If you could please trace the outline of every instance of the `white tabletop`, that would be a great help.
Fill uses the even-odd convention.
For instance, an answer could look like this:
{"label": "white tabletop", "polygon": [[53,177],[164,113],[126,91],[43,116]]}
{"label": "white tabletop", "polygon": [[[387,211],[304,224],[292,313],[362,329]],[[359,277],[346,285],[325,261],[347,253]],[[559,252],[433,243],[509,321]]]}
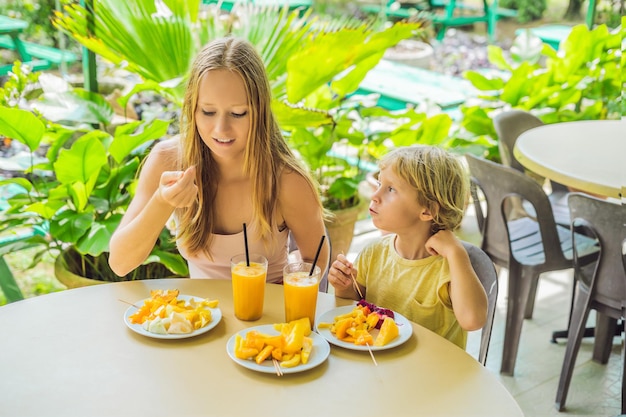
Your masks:
{"label": "white tabletop", "polygon": [[[234,318],[230,280],[169,279],[138,281],[93,286],[40,296],[0,307],[0,414],[8,416],[178,416],[370,416],[375,417],[420,415],[427,416],[500,416],[514,417],[523,415],[516,402],[496,377],[469,355],[451,343],[418,325],[413,325],[413,334],[407,342],[391,350],[376,352],[378,367],[374,366],[368,353],[333,347],[325,363],[308,371],[280,377],[247,369],[237,364],[227,355],[226,343],[233,334],[248,327],[284,321],[283,286],[267,284],[264,316],[256,322],[243,322]],[[135,302],[148,297],[150,289],[175,289],[184,294],[218,299],[223,316],[221,322],[207,333],[189,339],[161,340],[136,334],[124,324],[123,317],[128,306],[118,299]],[[319,294],[317,315],[348,302],[327,294]]]}
{"label": "white tabletop", "polygon": [[626,120],[591,120],[550,124],[531,129],[520,135],[516,142],[514,153],[519,162],[531,171],[555,181],[585,192],[621,199],[626,191]]}

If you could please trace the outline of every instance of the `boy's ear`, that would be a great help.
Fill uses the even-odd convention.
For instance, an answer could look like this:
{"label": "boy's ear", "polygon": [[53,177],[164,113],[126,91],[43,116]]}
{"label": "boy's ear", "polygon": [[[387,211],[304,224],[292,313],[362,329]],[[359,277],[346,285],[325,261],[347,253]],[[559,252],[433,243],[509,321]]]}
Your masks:
{"label": "boy's ear", "polygon": [[425,221],[432,221],[434,217],[438,211],[439,207],[436,203],[432,208],[428,208],[424,207],[421,209],[420,216],[420,220]]}
{"label": "boy's ear", "polygon": [[426,208],[423,208],[421,211],[419,216],[421,221],[432,221],[433,219],[433,215],[432,215],[430,210]]}

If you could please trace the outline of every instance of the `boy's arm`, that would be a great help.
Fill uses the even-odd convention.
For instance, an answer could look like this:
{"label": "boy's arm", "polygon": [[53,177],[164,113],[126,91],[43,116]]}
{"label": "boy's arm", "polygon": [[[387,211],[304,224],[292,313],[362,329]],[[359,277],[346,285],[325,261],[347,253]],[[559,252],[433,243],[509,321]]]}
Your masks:
{"label": "boy's arm", "polygon": [[472,266],[468,255],[460,240],[451,231],[440,231],[429,239],[426,246],[447,259],[449,266],[451,279],[449,291],[455,315],[461,327],[467,331],[480,330],[486,322],[488,305],[486,293]]}

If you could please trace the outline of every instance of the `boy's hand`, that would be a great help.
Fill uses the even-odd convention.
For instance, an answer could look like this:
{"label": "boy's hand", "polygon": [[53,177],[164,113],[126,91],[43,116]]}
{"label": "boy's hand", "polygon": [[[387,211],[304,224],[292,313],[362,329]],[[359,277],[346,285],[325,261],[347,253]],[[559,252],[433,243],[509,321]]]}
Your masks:
{"label": "boy's hand", "polygon": [[167,171],[162,173],[160,180],[160,184],[156,194],[159,200],[166,203],[175,208],[189,207],[196,199],[198,192],[198,188],[195,182],[195,177],[196,169],[194,165],[183,171]]}
{"label": "boy's hand", "polygon": [[343,254],[339,254],[336,259],[332,264],[329,270],[328,281],[334,287],[337,292],[354,291],[352,278],[350,277],[353,273],[355,277],[357,272],[353,265]]}
{"label": "boy's hand", "polygon": [[454,252],[460,249],[464,251],[461,241],[454,235],[454,233],[448,230],[440,230],[428,239],[425,245],[426,248],[429,253],[434,256],[439,255],[447,259],[453,256]]}

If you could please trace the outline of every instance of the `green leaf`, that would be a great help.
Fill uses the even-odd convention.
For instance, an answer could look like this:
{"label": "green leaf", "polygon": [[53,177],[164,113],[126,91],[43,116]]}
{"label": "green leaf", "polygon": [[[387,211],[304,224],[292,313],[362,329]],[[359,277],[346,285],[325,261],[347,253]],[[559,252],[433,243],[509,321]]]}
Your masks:
{"label": "green leaf", "polygon": [[109,148],[109,152],[117,163],[121,164],[124,159],[135,149],[146,142],[164,137],[167,132],[168,127],[170,123],[162,120],[155,120],[150,123],[143,125],[143,129],[136,130],[141,124],[141,122],[131,123],[119,126],[116,130],[113,141]]}
{"label": "green leaf", "polygon": [[7,185],[11,184],[16,185],[22,188],[27,192],[29,192],[32,190],[33,186],[31,182],[28,179],[20,177],[13,177],[15,178],[11,178],[0,180],[0,186]]}
{"label": "green leaf", "polygon": [[117,228],[122,217],[120,214],[115,214],[103,221],[93,223],[86,234],[85,234],[80,238],[76,247],[80,253],[95,256],[99,256],[101,253],[109,251],[109,244],[112,235]]}
{"label": "green leaf", "polygon": [[20,109],[0,106],[0,135],[16,140],[24,144],[33,152],[38,149],[45,131],[45,124],[30,112]]}
{"label": "green leaf", "polygon": [[508,71],[512,71],[513,69],[509,63],[505,59],[502,48],[494,45],[488,45],[487,50],[488,60],[498,68],[498,69]]}
{"label": "green leaf", "polygon": [[328,190],[328,194],[334,198],[342,200],[348,199],[355,195],[358,191],[359,182],[353,178],[340,177],[333,182]]}
{"label": "green leaf", "polygon": [[64,184],[70,184],[74,182],[79,181],[86,184],[94,175],[97,175],[103,165],[107,163],[106,151],[100,140],[101,138],[109,136],[105,132],[99,131],[95,131],[87,134],[76,141],[69,150],[65,149],[60,151],[58,159],[54,164],[54,168],[57,179]]}
{"label": "green leaf", "polygon": [[65,205],[62,201],[50,200],[46,202],[36,202],[32,204],[25,206],[23,210],[24,212],[28,212],[36,214],[46,219],[51,219],[57,212],[61,208]]}
{"label": "green leaf", "polygon": [[473,86],[482,91],[489,91],[498,90],[502,89],[504,85],[504,81],[500,78],[488,78],[484,75],[478,72],[474,71],[467,71],[463,73],[464,78],[465,78],[471,82]]}
{"label": "green leaf", "polygon": [[94,221],[93,214],[87,213],[80,213],[80,214],[70,210],[67,210],[54,217],[50,223],[50,234],[61,241],[67,243],[76,244],[79,240],[91,227]]}
{"label": "green leaf", "polygon": [[[299,51],[290,56],[287,65],[288,74],[287,81],[287,95],[289,102],[296,103],[321,86],[332,81],[336,78],[345,77],[361,64],[372,69],[380,59],[384,50],[396,44],[401,40],[409,38],[419,28],[419,24],[402,24],[398,23],[381,32],[375,33],[364,28],[344,29],[340,31],[319,34],[307,45]],[[347,91],[349,86],[357,87],[359,82],[358,77],[354,77],[340,85],[343,91]],[[359,75],[364,77],[366,72],[360,70]]]}
{"label": "green leaf", "polygon": [[274,100],[272,103],[272,108],[281,128],[288,131],[303,127],[317,127],[325,125],[329,125],[333,123],[333,119],[331,115],[326,112],[318,110],[290,106],[286,103],[281,102]]}
{"label": "green leaf", "polygon": [[441,144],[444,140],[448,138],[449,132],[452,125],[452,120],[448,114],[438,114],[427,119],[422,123],[421,128],[423,131],[423,137],[428,139],[422,142],[432,145],[436,145]]}
{"label": "green leaf", "polygon": [[148,258],[144,263],[145,264],[153,262],[159,262],[166,266],[168,269],[178,275],[185,277],[189,276],[188,264],[185,260],[181,255],[161,250],[157,247],[155,247]]}

